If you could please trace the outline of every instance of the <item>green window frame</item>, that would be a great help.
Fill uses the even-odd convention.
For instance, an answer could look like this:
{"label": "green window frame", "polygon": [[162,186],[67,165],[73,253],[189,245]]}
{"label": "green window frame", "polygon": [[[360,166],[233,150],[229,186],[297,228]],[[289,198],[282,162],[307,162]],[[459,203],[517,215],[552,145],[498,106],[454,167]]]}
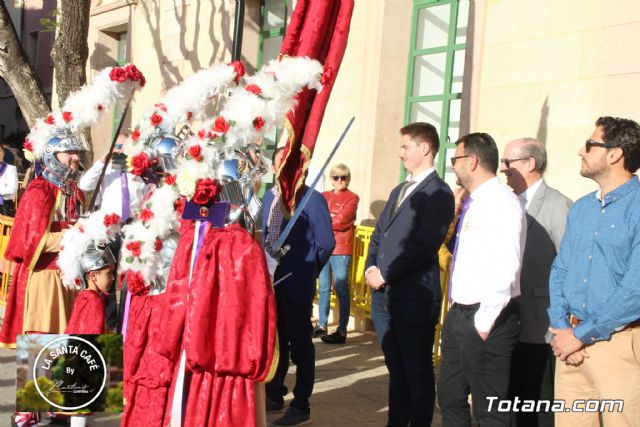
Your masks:
{"label": "green window frame", "polygon": [[[468,21],[469,0],[414,0],[413,5],[409,59],[405,100],[404,123],[408,124],[414,121],[427,121],[439,127],[440,149],[435,160],[438,175],[444,178],[453,172],[447,161],[447,152],[455,148],[455,141],[458,137],[462,96],[462,78],[464,71],[464,61],[466,46],[466,32]],[[429,118],[426,120],[418,118],[420,108],[424,110],[421,116]],[[404,180],[406,172],[402,169],[400,179]],[[418,73],[426,71],[427,80]],[[420,47],[420,39],[431,36],[432,40],[423,39]],[[452,118],[452,105],[455,105],[455,110]],[[434,31],[429,34],[430,26]]]}
{"label": "green window frame", "polygon": [[[285,34],[289,18],[288,0],[260,0],[260,21],[259,44],[257,63],[259,68],[272,59],[276,57],[275,52],[279,54],[281,45]],[[273,152],[274,152],[283,132],[279,129],[274,129],[272,135],[266,135],[261,146],[262,153],[270,160]],[[259,194],[261,196],[274,185],[275,179],[275,175],[270,175],[270,179],[263,180]],[[279,17],[282,25],[274,25],[269,23],[269,15],[274,13],[277,21]]]}
{"label": "green window frame", "polygon": [[[128,33],[126,31],[116,34],[117,42],[117,51],[116,62],[117,66],[123,66],[126,64],[127,60]],[[114,138],[117,130],[122,112],[122,107],[116,105],[113,111],[112,126],[112,138]]]}

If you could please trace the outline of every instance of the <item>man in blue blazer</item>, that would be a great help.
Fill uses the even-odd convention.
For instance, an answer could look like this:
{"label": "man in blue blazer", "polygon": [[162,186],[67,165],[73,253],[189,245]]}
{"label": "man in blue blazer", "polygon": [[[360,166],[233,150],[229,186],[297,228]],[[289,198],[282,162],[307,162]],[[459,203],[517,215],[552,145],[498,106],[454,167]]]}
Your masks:
{"label": "man in blue blazer", "polygon": [[[302,194],[312,190],[312,195],[292,229],[285,243],[290,245],[289,251],[280,259],[274,275],[274,283],[290,273],[292,274],[275,287],[278,314],[277,325],[280,355],[275,376],[266,386],[267,402],[267,410],[281,410],[284,406],[284,397],[288,391],[284,383],[289,365],[289,355],[296,366],[296,379],[293,391],[294,398],[285,414],[272,424],[277,425],[296,425],[309,421],[310,417],[309,398],[312,392],[315,374],[315,350],[312,340],[312,306],[316,288],[316,280],[320,272],[330,257],[335,245],[331,219],[326,201],[320,193],[305,186]],[[264,195],[262,217],[263,243],[265,247],[273,246],[288,221],[282,216],[277,186]],[[274,169],[277,170],[281,163],[283,154],[281,147],[274,153],[273,160]]]}
{"label": "man in blue blazer", "polygon": [[435,387],[432,358],[435,329],[440,311],[441,292],[438,253],[454,215],[454,197],[448,185],[436,175],[434,160],[439,148],[439,138],[435,127],[426,123],[413,123],[401,128],[400,157],[408,174],[406,181],[393,189],[371,237],[366,265],[365,277],[373,292],[371,306],[373,320],[389,373],[389,426],[427,426],[431,424],[435,400]]}

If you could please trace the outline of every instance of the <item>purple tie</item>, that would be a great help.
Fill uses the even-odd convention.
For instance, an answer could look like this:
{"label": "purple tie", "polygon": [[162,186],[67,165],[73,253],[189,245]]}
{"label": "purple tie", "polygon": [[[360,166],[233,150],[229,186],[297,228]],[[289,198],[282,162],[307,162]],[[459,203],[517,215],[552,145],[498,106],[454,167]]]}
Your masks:
{"label": "purple tie", "polygon": [[459,241],[460,234],[464,218],[470,206],[472,201],[471,197],[468,197],[463,204],[458,220],[454,237],[455,243],[452,255],[450,266],[450,274],[449,281],[448,298],[451,302],[452,288],[452,281],[455,264]]}
{"label": "purple tie", "polygon": [[121,211],[122,215],[121,216],[121,220],[124,224],[131,216],[130,205],[130,197],[127,178],[126,171],[122,171],[120,176],[121,184],[122,204]]}

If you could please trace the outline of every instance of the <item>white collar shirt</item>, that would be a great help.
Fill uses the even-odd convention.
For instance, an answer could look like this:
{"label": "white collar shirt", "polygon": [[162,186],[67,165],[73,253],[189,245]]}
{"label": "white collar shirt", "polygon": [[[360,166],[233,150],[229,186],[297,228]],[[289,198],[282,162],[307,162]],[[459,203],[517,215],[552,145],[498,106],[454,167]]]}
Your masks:
{"label": "white collar shirt", "polygon": [[[141,204],[150,188],[141,178],[126,171],[129,196],[129,201],[123,201],[121,178],[121,170],[115,169],[109,164],[105,172],[104,180],[100,188],[100,194],[98,200],[100,204],[99,211],[104,214],[108,214],[115,213],[122,216],[122,211],[123,203],[129,203],[131,216],[141,208]],[[97,185],[101,171],[104,165],[103,161],[97,161],[83,175],[78,183],[78,187],[84,191],[91,191],[95,189]]]}
{"label": "white collar shirt", "polygon": [[528,210],[532,201],[534,197],[541,185],[543,181],[543,179],[541,178],[538,180],[524,191],[520,196],[524,201],[525,205],[525,209]]}
{"label": "white collar shirt", "polygon": [[414,189],[418,187],[420,183],[426,179],[430,175],[435,172],[435,167],[432,167],[424,171],[414,177],[412,175],[408,175],[405,180],[405,183],[409,181],[413,181],[414,183],[413,185],[409,186],[406,190],[402,199],[398,205],[399,206],[403,201],[407,199],[414,190]]}
{"label": "white collar shirt", "polygon": [[463,219],[460,232],[451,282],[451,296],[453,301],[464,305],[480,304],[474,319],[475,327],[482,332],[489,332],[501,311],[511,299],[520,295],[520,272],[526,237],[526,218],[524,208],[515,194],[494,177],[479,186],[470,196],[472,201]]}

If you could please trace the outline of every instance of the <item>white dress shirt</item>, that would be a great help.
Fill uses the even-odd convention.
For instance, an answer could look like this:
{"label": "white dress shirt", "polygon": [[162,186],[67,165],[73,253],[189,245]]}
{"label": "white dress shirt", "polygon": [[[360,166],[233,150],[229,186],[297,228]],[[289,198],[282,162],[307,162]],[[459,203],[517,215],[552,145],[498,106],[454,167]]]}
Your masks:
{"label": "white dress shirt", "polygon": [[482,332],[489,332],[501,311],[513,297],[520,296],[520,272],[526,237],[526,218],[524,209],[516,195],[495,177],[481,185],[470,194],[472,201],[464,217],[459,237],[451,284],[451,299],[458,303],[468,305],[481,303],[474,319],[476,328]]}
{"label": "white dress shirt", "polygon": [[18,180],[16,167],[7,163],[4,174],[0,178],[0,195],[6,200],[15,200],[15,194],[18,189]]}
{"label": "white dress shirt", "polygon": [[540,187],[543,181],[543,179],[541,178],[534,183],[534,184],[529,187],[522,193],[521,193],[519,197],[524,201],[525,205],[525,209],[528,210],[532,200],[534,197],[537,191]]}
{"label": "white dress shirt", "polygon": [[[111,163],[106,168],[104,179],[100,189],[100,194],[97,200],[100,205],[99,211],[105,214],[115,213],[121,216],[123,204],[121,182],[121,174],[122,170],[117,169],[113,169]],[[131,215],[137,210],[140,209],[141,203],[148,191],[148,187],[141,178],[126,172],[128,184],[130,209]],[[101,171],[104,165],[103,161],[96,161],[93,166],[84,173],[78,183],[78,187],[84,191],[91,191],[96,188]]]}

